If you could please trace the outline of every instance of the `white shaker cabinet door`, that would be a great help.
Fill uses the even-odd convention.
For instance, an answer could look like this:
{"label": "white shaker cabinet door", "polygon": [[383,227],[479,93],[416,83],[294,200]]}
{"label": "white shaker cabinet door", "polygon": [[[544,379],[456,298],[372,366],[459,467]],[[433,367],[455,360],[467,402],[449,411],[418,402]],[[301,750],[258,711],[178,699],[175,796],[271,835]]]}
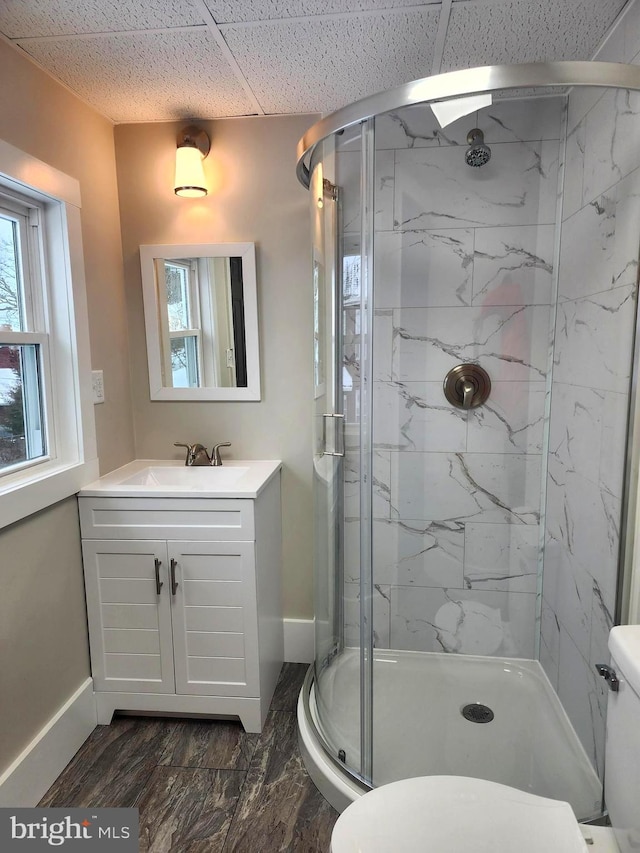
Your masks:
{"label": "white shaker cabinet door", "polygon": [[258,637],[256,602],[255,561],[255,544],[251,542],[218,542],[168,541],[170,572],[175,581],[171,590],[176,690],[178,694],[221,696],[259,696]]}
{"label": "white shaker cabinet door", "polygon": [[95,690],[100,691],[119,691],[153,693],[175,693],[171,613],[171,593],[168,572],[167,546],[165,541],[83,540],[83,551],[91,652]]}

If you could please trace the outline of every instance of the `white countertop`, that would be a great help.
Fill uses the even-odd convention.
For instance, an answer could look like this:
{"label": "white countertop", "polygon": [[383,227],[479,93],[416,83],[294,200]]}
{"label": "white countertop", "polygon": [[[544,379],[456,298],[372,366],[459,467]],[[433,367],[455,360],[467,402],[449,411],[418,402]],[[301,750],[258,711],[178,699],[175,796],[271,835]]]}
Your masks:
{"label": "white countertop", "polygon": [[78,497],[183,497],[222,498],[256,498],[282,467],[281,460],[225,460],[222,466],[186,466],[180,460],[136,460],[111,472],[81,489]]}

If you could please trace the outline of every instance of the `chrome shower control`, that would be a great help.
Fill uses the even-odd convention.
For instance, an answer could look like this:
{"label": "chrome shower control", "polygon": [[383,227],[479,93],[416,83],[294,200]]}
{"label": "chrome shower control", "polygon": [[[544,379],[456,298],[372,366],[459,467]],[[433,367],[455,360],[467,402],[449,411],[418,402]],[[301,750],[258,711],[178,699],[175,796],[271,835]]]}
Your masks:
{"label": "chrome shower control", "polygon": [[458,365],[450,370],[445,377],[443,388],[447,400],[456,407],[467,410],[481,406],[488,399],[491,389],[491,383],[488,373],[477,364],[467,363]]}

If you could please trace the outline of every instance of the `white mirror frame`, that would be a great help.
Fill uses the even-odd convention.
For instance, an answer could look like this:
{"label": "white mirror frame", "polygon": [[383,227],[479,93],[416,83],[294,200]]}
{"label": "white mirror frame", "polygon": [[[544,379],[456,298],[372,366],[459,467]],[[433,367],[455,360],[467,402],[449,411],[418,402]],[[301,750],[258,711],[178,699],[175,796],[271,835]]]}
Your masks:
{"label": "white mirror frame", "polygon": [[[261,400],[255,248],[255,243],[224,243],[220,244],[174,244],[140,245],[140,252],[150,391],[150,400],[191,401],[256,401]],[[161,337],[159,325],[159,309],[154,260],[160,258],[170,259],[236,257],[242,258],[246,347],[247,387],[216,387],[176,388],[163,386]]]}

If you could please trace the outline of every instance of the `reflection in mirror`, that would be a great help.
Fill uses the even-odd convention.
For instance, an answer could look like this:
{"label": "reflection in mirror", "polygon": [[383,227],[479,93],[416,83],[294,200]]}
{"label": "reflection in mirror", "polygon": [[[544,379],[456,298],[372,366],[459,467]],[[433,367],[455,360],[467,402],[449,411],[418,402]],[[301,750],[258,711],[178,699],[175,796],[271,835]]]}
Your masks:
{"label": "reflection in mirror", "polygon": [[260,399],[254,244],[204,244],[206,245],[140,246],[151,394],[151,399]]}

